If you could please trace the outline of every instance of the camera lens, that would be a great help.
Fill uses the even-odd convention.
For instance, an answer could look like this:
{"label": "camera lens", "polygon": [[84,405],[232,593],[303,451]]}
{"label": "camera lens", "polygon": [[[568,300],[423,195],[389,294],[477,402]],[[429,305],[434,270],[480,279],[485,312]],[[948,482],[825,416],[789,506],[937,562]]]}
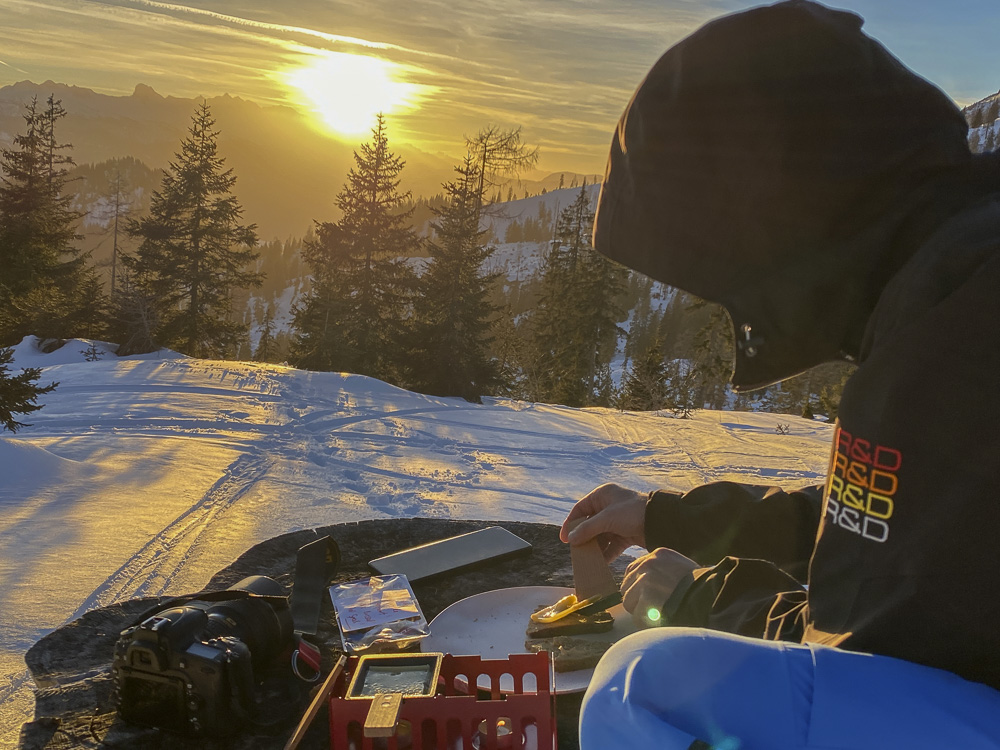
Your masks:
{"label": "camera lens", "polygon": [[[228,636],[233,636],[241,640],[249,649],[255,666],[267,662],[279,653],[290,641],[293,631],[292,617],[286,603],[278,604],[251,598],[216,603],[207,610],[208,622],[204,632],[206,638]],[[236,583],[229,589],[246,591],[263,596],[275,596],[282,597],[287,594],[275,580],[264,576],[251,576]]]}

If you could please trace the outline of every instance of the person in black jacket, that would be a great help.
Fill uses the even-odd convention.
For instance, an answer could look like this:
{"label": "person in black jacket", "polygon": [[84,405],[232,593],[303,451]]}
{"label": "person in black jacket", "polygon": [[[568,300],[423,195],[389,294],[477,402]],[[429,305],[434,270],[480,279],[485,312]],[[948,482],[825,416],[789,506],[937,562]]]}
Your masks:
{"label": "person in black jacket", "polygon": [[[1000,428],[1000,158],[969,153],[966,122],[952,101],[861,31],[862,18],[805,0],[790,0],[716,19],[663,54],[634,94],[614,135],[593,236],[597,250],[641,272],[726,307],[735,328],[735,390],[765,387],[830,359],[858,364],[843,392],[826,484],[793,492],[727,483],[645,496],[613,484],[600,487],[576,504],[562,530],[563,541],[599,539],[609,560],[634,543],[653,551],[631,564],[622,586],[626,608],[654,628],[624,639],[601,661],[586,697],[581,722],[582,746],[792,748],[1000,748]],[[568,534],[569,521],[589,518]]]}

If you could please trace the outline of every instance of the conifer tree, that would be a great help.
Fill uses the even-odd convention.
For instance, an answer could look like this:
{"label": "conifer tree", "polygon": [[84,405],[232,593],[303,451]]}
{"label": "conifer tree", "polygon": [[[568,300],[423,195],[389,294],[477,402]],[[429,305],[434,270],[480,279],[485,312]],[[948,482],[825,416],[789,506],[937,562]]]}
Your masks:
{"label": "conifer tree", "polygon": [[271,362],[277,353],[277,349],[274,334],[274,322],[272,306],[268,303],[264,309],[263,317],[260,328],[260,337],[256,348],[254,352],[254,360],[261,362]]}
{"label": "conifer tree", "polygon": [[615,300],[625,289],[626,271],[593,250],[590,240],[594,216],[585,184],[571,205],[562,211],[557,222],[555,236],[542,268],[539,299],[532,318],[532,336],[542,377],[541,390],[545,399],[572,406],[583,406],[594,402],[598,373],[602,363],[610,360],[617,346],[619,310]]}
{"label": "conifer tree", "polygon": [[113,296],[116,290],[118,273],[118,260],[121,252],[119,247],[120,229],[124,229],[124,221],[130,212],[131,202],[128,193],[128,182],[127,177],[122,177],[120,166],[115,171],[113,182],[109,179],[109,187],[114,187],[110,198],[112,213],[111,229],[112,237],[111,282],[110,289]]}
{"label": "conifer tree", "polygon": [[527,365],[526,359],[530,354],[530,344],[518,329],[516,322],[510,294],[505,294],[503,303],[495,319],[492,333],[493,337],[491,352],[498,366],[499,381],[493,392],[494,395],[523,400],[533,400],[528,388]]}
{"label": "conifer tree", "polygon": [[600,365],[596,374],[592,400],[592,405],[600,407],[610,407],[614,405],[619,397],[619,390],[615,385],[611,369],[611,365],[610,361],[603,361]]}
{"label": "conifer tree", "polygon": [[728,386],[732,369],[733,357],[732,326],[728,313],[721,305],[713,304],[693,297],[689,308],[694,311],[709,305],[709,316],[707,322],[697,333],[692,359],[698,385],[697,404],[705,404],[714,409],[724,408],[729,391]]}
{"label": "conifer tree", "polygon": [[430,261],[420,280],[415,305],[415,342],[413,384],[417,390],[435,395],[458,396],[477,403],[483,394],[493,392],[501,382],[500,363],[489,354],[492,320],[498,311],[488,296],[499,274],[484,272],[483,265],[493,253],[493,248],[485,243],[485,232],[479,229],[477,192],[479,177],[477,166],[470,154],[461,166],[455,168],[459,178],[443,186],[450,202],[437,212],[437,219],[432,225],[436,237],[428,242]]}
{"label": "conifer tree", "polygon": [[[138,272],[124,263],[118,275],[116,287],[111,297],[111,309],[109,328],[113,340],[119,342],[118,356],[123,356],[153,352],[159,348],[155,336],[159,323],[158,305],[150,285],[138,276]],[[122,255],[121,261],[127,260],[127,256]]]}
{"label": "conifer tree", "polygon": [[633,360],[632,367],[625,376],[619,401],[619,407],[624,410],[645,411],[659,410],[667,406],[667,368],[661,349],[655,341],[640,357]]}
{"label": "conifer tree", "polygon": [[28,414],[42,408],[37,402],[38,396],[51,392],[58,384],[53,382],[46,386],[36,385],[41,373],[40,368],[23,368],[18,376],[11,373],[9,366],[13,358],[13,348],[0,348],[0,426],[12,432],[27,425],[14,419],[14,414]]}
{"label": "conifer tree", "polygon": [[689,417],[699,404],[697,400],[698,384],[698,379],[696,371],[689,361],[674,359],[667,363],[665,371],[666,383],[666,405],[674,414],[683,418]]}
{"label": "conifer tree", "polygon": [[371,140],[354,153],[355,164],[335,202],[342,212],[341,221],[317,223],[317,239],[306,243],[303,254],[313,278],[312,292],[295,311],[296,337],[291,354],[298,365],[314,369],[350,371],[397,383],[406,367],[405,342],[415,275],[404,260],[419,249],[420,240],[407,223],[413,209],[402,210],[410,195],[399,191],[399,176],[405,162],[389,150],[385,119],[379,114]]}
{"label": "conifer tree", "polygon": [[0,343],[15,343],[28,334],[55,338],[98,335],[101,331],[105,300],[97,274],[87,265],[88,255],[73,246],[80,237],[74,229],[80,217],[71,207],[72,196],[66,193],[68,170],[74,163],[66,152],[71,146],[58,142],[55,126],[67,114],[60,101],[51,96],[44,107],[34,99],[24,108],[25,131],[14,138],[13,147],[0,150],[0,270]]}
{"label": "conifer tree", "polygon": [[234,289],[258,287],[263,275],[248,268],[258,257],[256,227],[241,223],[243,209],[232,191],[237,179],[218,152],[218,134],[209,106],[204,102],[195,110],[188,133],[163,179],[160,190],[153,194],[148,217],[128,221],[128,233],[142,241],[134,256],[125,261],[148,286],[157,301],[159,324],[156,334],[161,343],[196,357],[223,357],[233,353],[246,329],[244,325],[231,319],[231,294]]}

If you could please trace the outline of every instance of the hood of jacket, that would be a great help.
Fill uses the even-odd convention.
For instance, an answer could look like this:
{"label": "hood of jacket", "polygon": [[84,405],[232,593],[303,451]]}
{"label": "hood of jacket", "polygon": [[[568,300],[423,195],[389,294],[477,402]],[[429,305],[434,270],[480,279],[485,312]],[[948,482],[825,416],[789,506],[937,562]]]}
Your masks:
{"label": "hood of jacket", "polygon": [[884,286],[924,238],[969,200],[964,186],[972,159],[967,143],[967,125],[959,109],[940,90],[912,72],[861,29],[861,17],[804,0],[791,0],[723,17],[708,24],[663,54],[637,89],[616,129],[596,215],[593,243],[600,252],[651,277],[725,306],[733,323],[736,343],[733,382],[738,391],[764,387],[828,360],[857,358],[866,323]]}

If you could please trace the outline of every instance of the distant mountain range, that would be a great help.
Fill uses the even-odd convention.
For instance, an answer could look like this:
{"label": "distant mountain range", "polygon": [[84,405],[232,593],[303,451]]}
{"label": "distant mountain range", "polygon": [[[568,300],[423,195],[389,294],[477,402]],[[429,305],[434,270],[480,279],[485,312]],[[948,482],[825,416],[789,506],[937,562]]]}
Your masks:
{"label": "distant mountain range", "polygon": [[[235,191],[245,208],[245,219],[257,223],[261,240],[303,236],[316,220],[334,220],[333,202],[353,164],[352,152],[367,138],[361,137],[348,143],[315,130],[307,116],[288,106],[266,106],[227,95],[207,100],[218,125],[220,152],[238,177]],[[178,150],[199,100],[160,95],[147,85],[139,84],[130,96],[109,96],[85,88],[47,81],[41,84],[24,81],[0,88],[0,146],[8,146],[15,134],[22,132],[24,105],[34,97],[43,102],[52,94],[68,112],[59,127],[59,139],[73,145],[72,156],[79,166],[130,157],[153,169],[165,168]],[[406,160],[402,187],[417,196],[440,194],[442,181],[454,179],[454,159],[390,142],[390,148]],[[542,187],[555,188],[559,181],[558,173],[541,181],[525,182],[522,187],[537,193]],[[455,153],[461,152],[461,134],[456,135]],[[159,185],[135,185],[147,191]],[[575,175],[566,172],[566,184]]]}
{"label": "distant mountain range", "polygon": [[[307,116],[288,106],[266,106],[227,95],[207,100],[218,123],[220,152],[237,175],[236,192],[244,207],[246,220],[257,223],[261,240],[302,237],[316,220],[336,219],[333,202],[353,164],[352,153],[365,138],[348,143],[315,130]],[[24,81],[0,88],[0,146],[7,146],[23,128],[23,107],[33,96],[44,102],[51,94],[61,101],[68,114],[59,127],[60,140],[73,144],[72,155],[79,166],[99,164],[128,157],[140,163],[130,169],[138,209],[144,209],[151,191],[159,186],[159,169],[165,168],[178,150],[198,100],[160,95],[147,85],[139,84],[130,96],[109,96],[85,88],[47,81],[41,84]],[[454,177],[454,161],[446,156],[390,143],[390,147],[406,160],[402,187],[417,196],[431,196],[441,192],[441,183]],[[970,124],[969,142],[974,151],[992,150],[1000,146],[1000,91],[962,110]],[[588,180],[591,184],[600,177],[566,172],[520,182],[515,198]],[[106,222],[107,200],[95,214],[92,210],[107,186],[94,183],[90,176],[102,170],[84,168],[79,208],[91,217],[91,224]],[[461,151],[461,135],[456,135],[455,152]]]}

